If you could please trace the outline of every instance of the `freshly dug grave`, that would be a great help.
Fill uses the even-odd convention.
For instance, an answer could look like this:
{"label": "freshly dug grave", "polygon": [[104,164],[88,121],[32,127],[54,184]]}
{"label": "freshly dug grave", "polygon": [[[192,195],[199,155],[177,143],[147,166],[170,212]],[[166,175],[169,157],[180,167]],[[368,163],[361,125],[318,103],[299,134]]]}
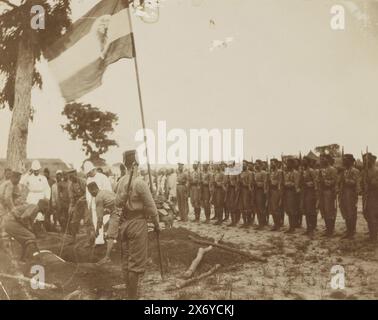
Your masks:
{"label": "freshly dug grave", "polygon": [[[197,234],[181,227],[163,231],[160,236],[160,242],[162,254],[163,265],[167,273],[172,269],[181,269],[184,271],[188,268],[197,255],[199,248],[204,246],[197,244],[189,239],[190,236],[196,239],[205,240],[214,242],[214,239],[201,237]],[[248,261],[246,257],[214,247],[211,251],[207,252],[197,270],[197,273],[201,273],[207,271],[212,267],[219,263],[222,266],[230,266]],[[157,243],[155,234],[151,233],[149,241],[149,252],[153,262],[153,266],[158,267],[158,258]],[[222,243],[230,247],[236,247],[232,244]]]}
{"label": "freshly dug grave", "polygon": [[[116,245],[112,255],[113,264],[99,266],[94,264],[105,255],[106,246],[99,246],[94,248],[86,247],[86,239],[83,234],[78,237],[76,244],[69,244],[69,239],[65,240],[65,245],[60,256],[65,262],[52,258],[47,255],[37,260],[23,266],[23,272],[28,278],[33,276],[30,272],[31,265],[38,264],[45,266],[46,283],[53,284],[59,288],[52,290],[32,290],[33,296],[38,299],[62,299],[71,293],[76,291],[81,292],[73,298],[88,299],[117,299],[122,298],[122,292],[113,289],[114,286],[122,283],[120,243]],[[179,279],[195,258],[200,247],[204,247],[190,240],[189,236],[202,240],[214,241],[214,239],[205,238],[184,228],[175,228],[168,230],[163,230],[160,235],[160,242],[164,273]],[[223,267],[229,267],[246,262],[249,258],[214,247],[204,257],[196,271],[196,275],[200,274],[209,270],[217,264]],[[159,265],[156,234],[150,231],[149,236],[149,260],[146,272],[159,272]],[[58,255],[60,254],[62,242],[62,235],[50,233],[38,241],[41,249],[49,250]],[[235,247],[234,245],[222,243],[231,247]]]}

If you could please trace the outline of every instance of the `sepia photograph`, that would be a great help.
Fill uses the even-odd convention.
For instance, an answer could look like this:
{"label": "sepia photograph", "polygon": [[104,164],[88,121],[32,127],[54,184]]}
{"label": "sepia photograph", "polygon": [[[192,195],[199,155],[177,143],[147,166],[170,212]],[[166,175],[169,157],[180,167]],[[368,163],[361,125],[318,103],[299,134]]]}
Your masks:
{"label": "sepia photograph", "polygon": [[257,301],[303,301],[378,300],[378,0],[0,0],[0,300],[24,300],[60,301],[64,300],[117,301],[141,300],[139,315],[178,317],[206,315],[231,318],[240,315],[239,302],[251,309]]}

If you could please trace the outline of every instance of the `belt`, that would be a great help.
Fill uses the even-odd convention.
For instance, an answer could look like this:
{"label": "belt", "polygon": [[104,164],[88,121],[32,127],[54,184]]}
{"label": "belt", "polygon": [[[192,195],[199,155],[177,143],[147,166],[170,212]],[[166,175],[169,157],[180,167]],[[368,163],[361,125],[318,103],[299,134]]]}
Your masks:
{"label": "belt", "polygon": [[178,183],[177,186],[186,186],[186,184],[180,183]]}
{"label": "belt", "polygon": [[278,190],[278,186],[276,185],[270,185],[270,188],[273,190]]}
{"label": "belt", "polygon": [[200,184],[198,183],[192,183],[189,185],[194,186],[200,186]]}
{"label": "belt", "polygon": [[126,211],[124,214],[124,219],[127,221],[138,219],[144,219],[146,218],[144,212],[142,211]]}

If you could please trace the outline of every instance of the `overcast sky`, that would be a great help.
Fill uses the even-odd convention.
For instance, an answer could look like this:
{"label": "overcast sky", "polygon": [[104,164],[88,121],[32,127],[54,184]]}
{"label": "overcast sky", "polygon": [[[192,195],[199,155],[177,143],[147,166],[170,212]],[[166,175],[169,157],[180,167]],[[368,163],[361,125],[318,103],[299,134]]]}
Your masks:
{"label": "overcast sky", "polygon": [[[346,8],[346,30],[334,31],[330,29],[331,6],[340,2],[326,0],[165,0],[159,22],[155,24],[147,24],[134,17],[134,23],[147,126],[156,130],[158,120],[167,121],[168,129],[233,128],[244,129],[244,152],[248,159],[291,153],[306,152],[318,145],[337,143],[345,146],[345,151],[357,154],[368,145],[373,152],[378,153],[377,131],[378,107],[378,38],[364,28],[353,10]],[[66,120],[60,115],[64,105],[55,81],[49,73],[46,63],[39,66],[45,83],[43,91],[34,90],[32,100],[36,110],[35,120],[30,126],[28,149],[28,156],[32,158],[58,158],[77,164],[85,158],[79,143],[70,141],[60,127]],[[107,70],[102,87],[84,97],[81,101],[119,114],[119,121],[114,137],[121,146],[110,151],[103,157],[111,163],[120,161],[122,151],[139,145],[134,140],[135,131],[141,127],[134,70],[132,60],[123,60],[113,65]],[[0,157],[5,157],[10,118],[9,111],[0,110]],[[77,0],[72,8],[74,19],[85,13],[97,0]],[[212,40],[223,40],[228,37],[234,38],[228,47],[209,51]]]}

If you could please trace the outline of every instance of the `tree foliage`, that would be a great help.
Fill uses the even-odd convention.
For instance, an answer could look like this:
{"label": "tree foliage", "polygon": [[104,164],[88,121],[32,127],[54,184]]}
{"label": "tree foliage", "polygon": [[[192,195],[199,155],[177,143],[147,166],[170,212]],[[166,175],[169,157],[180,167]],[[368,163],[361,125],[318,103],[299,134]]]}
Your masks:
{"label": "tree foliage", "polygon": [[[6,108],[13,109],[15,93],[14,91],[17,61],[17,54],[20,42],[26,37],[31,37],[33,50],[34,62],[39,61],[44,50],[52,43],[61,36],[71,23],[70,16],[70,0],[7,0],[0,0],[0,2],[3,6],[0,15],[0,78],[3,84],[0,90],[0,108]],[[33,30],[30,25],[32,16],[31,9],[33,5],[41,5],[45,10],[45,29],[37,30]],[[42,88],[42,77],[34,67],[33,78],[33,85]]]}
{"label": "tree foliage", "polygon": [[88,104],[84,105],[79,103],[73,103],[66,105],[62,114],[68,118],[68,123],[61,126],[70,136],[71,140],[82,140],[83,150],[90,159],[97,159],[101,155],[107,152],[110,147],[118,145],[116,141],[108,138],[108,135],[114,131],[113,125],[118,121],[118,117],[116,114],[109,112],[104,112]]}

